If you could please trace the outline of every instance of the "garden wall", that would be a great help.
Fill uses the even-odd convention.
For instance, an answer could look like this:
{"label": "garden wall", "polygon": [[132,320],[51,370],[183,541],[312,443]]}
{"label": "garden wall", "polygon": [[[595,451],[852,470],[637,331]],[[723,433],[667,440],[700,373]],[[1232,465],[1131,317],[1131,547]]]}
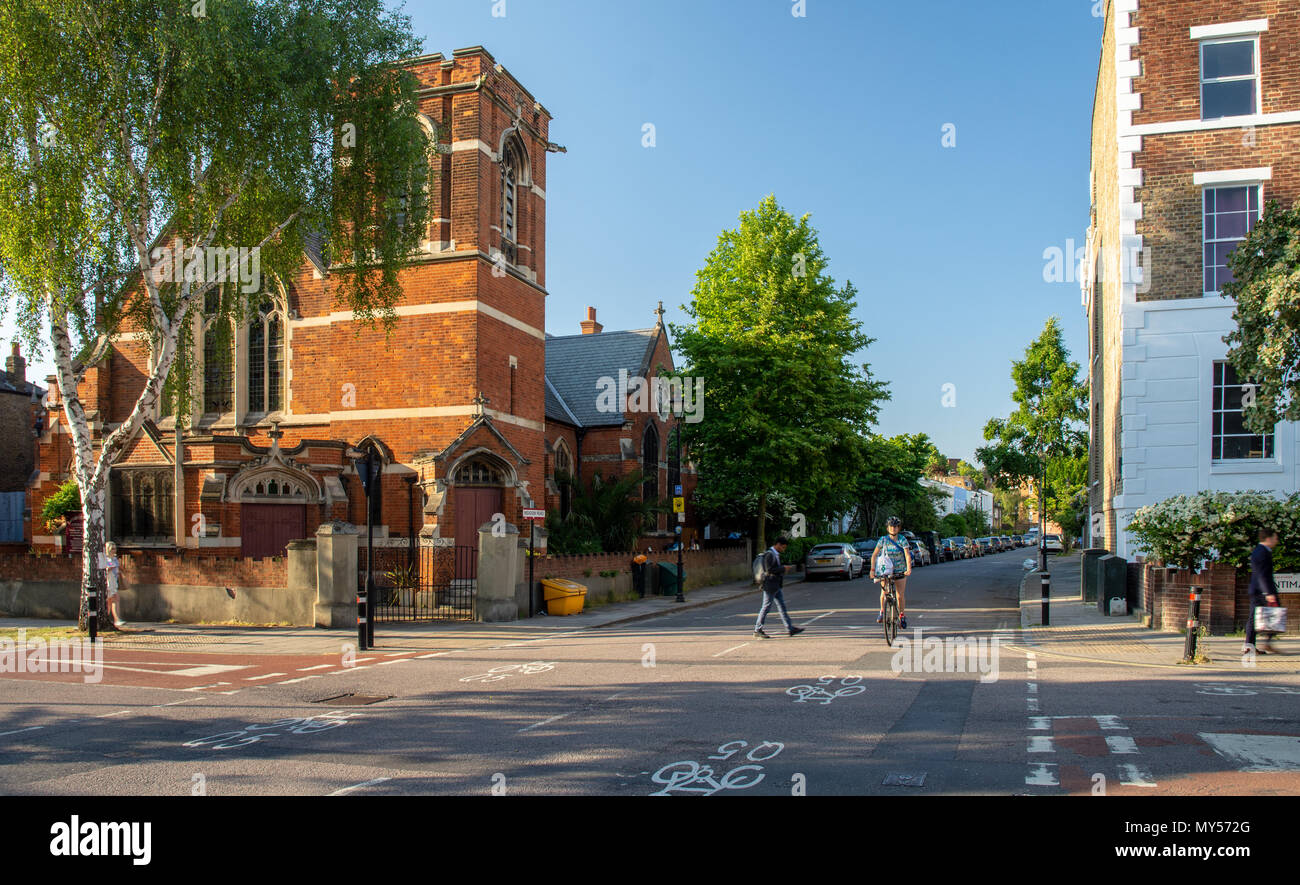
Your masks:
{"label": "garden wall", "polygon": [[[603,553],[597,554],[566,556],[547,556],[536,561],[535,574],[537,581],[551,577],[567,579],[587,586],[591,602],[602,602],[630,595],[633,589],[631,570],[633,553]],[[751,561],[747,545],[727,548],[695,551],[686,550],[682,553],[686,590],[743,580],[752,580]],[[652,569],[659,561],[676,565],[677,553],[657,553],[649,558],[648,564]],[[601,571],[618,573],[613,576],[601,576]]]}
{"label": "garden wall", "polygon": [[[151,621],[273,623],[312,625],[316,592],[315,541],[293,542],[286,557],[251,559],[183,552],[125,551],[121,554],[121,592],[122,612],[127,621]],[[80,556],[0,555],[0,611],[9,616],[76,620],[79,599],[82,563]],[[236,598],[232,600],[225,588],[232,588]]]}
{"label": "garden wall", "polygon": [[[1130,584],[1134,584],[1140,605],[1152,627],[1176,632],[1185,629],[1188,617],[1190,589],[1194,586],[1201,588],[1200,619],[1212,635],[1224,635],[1243,630],[1250,615],[1249,572],[1240,572],[1231,565],[1215,564],[1197,574],[1183,569],[1168,569],[1151,562],[1130,564],[1129,574]],[[1299,632],[1296,619],[1300,616],[1300,594],[1289,593],[1280,595],[1280,603],[1288,609],[1288,633]]]}

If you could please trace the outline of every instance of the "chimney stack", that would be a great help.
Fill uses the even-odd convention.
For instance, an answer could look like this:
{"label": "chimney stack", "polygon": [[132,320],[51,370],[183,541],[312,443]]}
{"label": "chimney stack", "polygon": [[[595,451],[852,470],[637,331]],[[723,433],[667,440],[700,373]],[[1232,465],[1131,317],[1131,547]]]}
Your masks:
{"label": "chimney stack", "polygon": [[594,334],[598,334],[603,330],[603,326],[596,321],[596,309],[593,307],[588,307],[588,312],[587,319],[581,323],[582,334],[587,335]]}
{"label": "chimney stack", "polygon": [[12,355],[6,359],[5,369],[7,373],[13,377],[15,382],[20,386],[26,382],[26,361],[21,355],[20,350],[20,346],[18,342],[12,343]]}

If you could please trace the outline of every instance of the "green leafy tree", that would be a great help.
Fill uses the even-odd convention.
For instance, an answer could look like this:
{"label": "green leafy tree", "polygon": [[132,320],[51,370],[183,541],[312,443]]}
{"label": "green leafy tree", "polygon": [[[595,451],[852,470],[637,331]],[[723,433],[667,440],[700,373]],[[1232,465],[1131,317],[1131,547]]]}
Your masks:
{"label": "green leafy tree", "polygon": [[960,514],[946,514],[940,522],[940,526],[939,530],[943,537],[959,537],[972,536],[965,521]]}
{"label": "green leafy tree", "polygon": [[848,492],[862,467],[866,434],[877,417],[879,404],[888,398],[884,383],[874,380],[868,366],[852,362],[872,342],[854,316],[857,293],[850,282],[839,288],[827,274],[828,263],[807,215],[797,219],[769,195],[755,210],[742,212],[737,228],[724,231],[697,277],[690,304],[683,306],[691,322],[671,328],[685,362],[683,373],[704,379],[703,421],[684,425],[685,442],[702,475],[697,500],[711,505],[754,495],[758,545],[765,546],[769,503],[777,493],[794,500],[810,522],[847,510]]}
{"label": "green leafy tree", "polygon": [[978,449],[976,454],[997,487],[1005,489],[1020,488],[1027,480],[1034,483],[1039,495],[1047,499],[1047,509],[1052,506],[1050,498],[1043,496],[1043,474],[1046,469],[1048,484],[1060,471],[1052,465],[1084,458],[1086,464],[1087,446],[1086,428],[1088,387],[1085,381],[1080,380],[1080,365],[1070,359],[1058,319],[1053,317],[1047,321],[1041,335],[1026,348],[1024,359],[1012,362],[1013,400],[1017,407],[1007,419],[990,419],[983,434],[993,445]]}
{"label": "green leafy tree", "polygon": [[[15,311],[22,336],[35,354],[47,327],[71,440],[85,523],[82,618],[85,623],[87,591],[103,589],[104,504],[109,469],[165,396],[173,414],[185,414],[193,373],[186,353],[196,312],[238,320],[260,294],[257,277],[290,279],[300,268],[305,236],[326,235],[339,271],[338,300],[363,319],[391,320],[400,291],[396,276],[428,214],[420,198],[428,168],[428,142],[416,116],[416,79],[398,62],[421,51],[405,16],[387,13],[379,0],[224,0],[202,4],[163,0],[0,0],[0,306]],[[101,363],[124,331],[145,335],[152,349],[149,371],[129,412],[95,444],[78,384],[87,369]],[[177,275],[171,247],[179,241],[185,273]]]}
{"label": "green leafy tree", "polygon": [[1269,433],[1278,422],[1300,420],[1300,239],[1300,202],[1288,210],[1270,201],[1262,217],[1244,241],[1233,250],[1228,260],[1234,279],[1222,287],[1222,297],[1235,299],[1233,317],[1238,327],[1223,339],[1229,346],[1228,357],[1243,383],[1244,422],[1256,433]]}
{"label": "green leafy tree", "polygon": [[[866,441],[862,469],[856,480],[857,524],[863,534],[873,536],[885,533],[885,523],[889,516],[897,515],[904,520],[905,527],[914,531],[929,530],[918,523],[931,523],[936,517],[933,511],[933,498],[919,482],[932,455],[933,445],[925,434],[915,434],[889,438],[873,435]],[[931,514],[927,519],[925,509],[928,504]],[[909,514],[918,522],[909,522]]]}
{"label": "green leafy tree", "polygon": [[989,535],[991,531],[990,515],[978,507],[975,503],[971,502],[961,511],[960,515],[966,527],[968,536],[979,537]]}

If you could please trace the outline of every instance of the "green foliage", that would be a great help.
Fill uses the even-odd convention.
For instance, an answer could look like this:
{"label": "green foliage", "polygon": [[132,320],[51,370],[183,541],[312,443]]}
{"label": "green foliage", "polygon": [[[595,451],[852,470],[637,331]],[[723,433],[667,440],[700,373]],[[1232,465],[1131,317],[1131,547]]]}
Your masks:
{"label": "green foliage", "polygon": [[852,362],[872,342],[854,316],[856,291],[850,282],[838,289],[826,272],[828,263],[807,216],[797,220],[769,195],[755,210],[741,213],[739,227],[724,231],[697,277],[690,304],[683,306],[691,322],[671,328],[685,363],[682,374],[704,378],[703,421],[684,425],[685,442],[700,470],[699,500],[714,503],[754,496],[759,545],[765,544],[767,503],[777,493],[792,499],[811,522],[845,511],[852,501],[852,482],[861,470],[863,439],[887,396],[886,385],[873,379],[869,367]]}
{"label": "green foliage", "polygon": [[1054,519],[1074,519],[1078,491],[1086,484],[1088,384],[1079,378],[1081,367],[1071,359],[1057,318],[1049,318],[1040,336],[1026,348],[1024,359],[1012,363],[1013,399],[1017,407],[1007,419],[990,419],[983,434],[993,445],[977,449],[977,456],[998,489],[1017,489],[1030,480],[1042,490],[1044,468],[1047,475],[1046,513]]}
{"label": "green foliage", "polygon": [[632,550],[643,526],[651,523],[668,508],[660,502],[641,499],[642,473],[634,472],[608,481],[599,473],[595,474],[589,487],[581,487],[569,476],[557,475],[557,482],[567,484],[575,490],[571,513],[562,521],[554,512],[547,517],[548,549],[559,556],[603,552],[627,552]]}
{"label": "green foliage", "polygon": [[863,466],[855,482],[858,527],[867,535],[878,536],[885,534],[885,523],[889,516],[897,515],[904,519],[905,528],[915,531],[929,530],[925,526],[936,518],[933,506],[934,496],[919,482],[937,450],[924,433],[887,438],[872,434],[864,446]]}
{"label": "green foliage", "polygon": [[965,534],[972,537],[981,537],[991,534],[990,516],[973,502],[967,505],[959,514],[967,530]]}
{"label": "green foliage", "polygon": [[1274,552],[1274,566],[1283,571],[1300,567],[1300,543],[1292,539],[1300,538],[1300,492],[1281,500],[1264,491],[1230,492],[1205,491],[1191,496],[1178,496],[1137,510],[1128,526],[1142,550],[1158,561],[1185,568],[1198,568],[1204,561],[1222,561],[1243,569],[1249,566],[1249,556],[1257,542],[1257,531],[1261,528],[1275,528],[1283,542]]}
{"label": "green foliage", "polygon": [[798,538],[793,538],[782,556],[782,562],[789,565],[795,565],[802,564],[810,550],[820,544],[836,542],[849,543],[856,540],[855,536],[846,534],[837,534]]}
{"label": "green foliage", "polygon": [[78,512],[81,508],[80,489],[75,479],[69,479],[52,495],[45,499],[42,508],[41,517],[46,526],[51,528],[65,520],[69,514]]}
{"label": "green foliage", "polygon": [[1243,397],[1245,422],[1256,433],[1269,433],[1278,422],[1300,420],[1300,294],[1300,202],[1287,211],[1274,202],[1268,204],[1263,215],[1244,241],[1233,250],[1228,260],[1235,279],[1223,286],[1222,297],[1235,299],[1233,317],[1238,327],[1223,339],[1230,347],[1228,356],[1244,385],[1253,378]]}
{"label": "green foliage", "polygon": [[973,536],[969,530],[965,520],[961,515],[953,513],[945,515],[939,523],[939,531],[942,537],[958,537]]}

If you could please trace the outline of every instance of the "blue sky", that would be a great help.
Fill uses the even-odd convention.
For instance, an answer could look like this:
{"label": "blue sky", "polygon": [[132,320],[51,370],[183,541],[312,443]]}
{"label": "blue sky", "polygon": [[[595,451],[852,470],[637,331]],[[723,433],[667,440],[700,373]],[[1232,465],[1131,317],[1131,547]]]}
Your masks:
{"label": "blue sky", "polygon": [[[950,456],[972,459],[986,420],[1011,410],[1009,368],[1051,315],[1061,316],[1074,359],[1086,362],[1086,329],[1077,282],[1044,283],[1044,250],[1082,240],[1087,221],[1090,122],[1102,27],[1090,0],[915,0],[905,5],[867,0],[805,0],[806,17],[794,17],[795,0],[504,0],[504,17],[498,0],[413,0],[405,6],[429,53],[482,44],[553,113],[551,139],[569,148],[548,163],[548,332],[573,335],[590,304],[608,329],[649,327],[658,300],[679,323],[698,270],[722,231],[770,192],[794,214],[810,213],[836,281],[852,280],[859,292],[858,316],[877,341],[862,357],[892,389],[877,429],[886,434],[925,432]],[[656,147],[641,146],[645,123],[655,125]],[[955,125],[956,147],[942,146],[943,126]],[[943,407],[944,384],[955,385],[956,407]]]}

